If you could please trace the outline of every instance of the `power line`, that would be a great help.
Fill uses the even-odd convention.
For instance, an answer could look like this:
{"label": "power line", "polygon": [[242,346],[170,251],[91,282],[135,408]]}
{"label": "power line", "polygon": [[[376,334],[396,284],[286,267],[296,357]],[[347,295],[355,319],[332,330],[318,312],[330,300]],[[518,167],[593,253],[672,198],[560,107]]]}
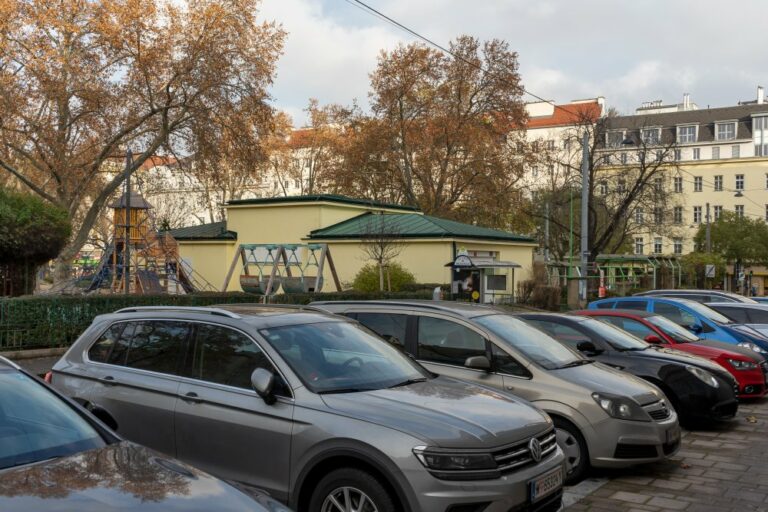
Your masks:
{"label": "power line", "polygon": [[[491,75],[491,71],[486,69],[481,65],[467,59],[403,24],[360,0],[344,0],[348,3],[375,17],[388,23],[408,33],[448,55],[469,65],[481,71],[486,74]],[[554,108],[562,110],[578,117],[579,114],[563,106],[559,105],[532,92],[522,85],[516,84],[526,94],[543,102],[551,104]]]}

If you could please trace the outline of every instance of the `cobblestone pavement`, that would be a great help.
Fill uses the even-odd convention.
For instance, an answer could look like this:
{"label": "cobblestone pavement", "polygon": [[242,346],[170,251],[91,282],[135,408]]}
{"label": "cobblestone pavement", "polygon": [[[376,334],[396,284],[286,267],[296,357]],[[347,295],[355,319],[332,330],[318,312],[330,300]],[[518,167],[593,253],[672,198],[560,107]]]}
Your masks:
{"label": "cobblestone pavement", "polygon": [[768,511],[768,398],[763,400],[741,405],[736,420],[726,425],[711,429],[685,432],[680,451],[667,461],[633,468],[600,472],[579,484],[566,490],[566,512],[649,511],[724,512]]}

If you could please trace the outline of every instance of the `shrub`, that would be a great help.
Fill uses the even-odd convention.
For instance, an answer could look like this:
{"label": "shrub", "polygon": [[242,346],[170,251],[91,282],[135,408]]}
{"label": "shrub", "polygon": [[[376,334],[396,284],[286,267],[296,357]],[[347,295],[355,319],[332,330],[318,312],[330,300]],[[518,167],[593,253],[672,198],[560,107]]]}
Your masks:
{"label": "shrub", "polygon": [[[415,276],[398,263],[391,263],[388,267],[384,269],[384,287],[387,288],[388,283],[391,283],[391,292],[397,292],[402,291],[404,286],[415,284]],[[353,282],[353,287],[356,291],[369,292],[379,292],[380,288],[380,278],[378,266],[373,264],[365,264],[356,275]]]}

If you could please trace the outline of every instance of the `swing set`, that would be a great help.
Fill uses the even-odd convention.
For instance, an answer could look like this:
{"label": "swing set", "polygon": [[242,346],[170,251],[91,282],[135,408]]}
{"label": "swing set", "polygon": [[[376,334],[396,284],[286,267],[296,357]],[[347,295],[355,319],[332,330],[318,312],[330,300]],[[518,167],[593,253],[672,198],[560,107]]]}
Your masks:
{"label": "swing set", "polygon": [[322,290],[324,282],[323,271],[327,261],[337,291],[341,292],[341,286],[330,251],[327,244],[239,244],[221,290],[226,291],[239,261],[242,266],[242,272],[239,279],[243,292],[267,296],[274,294],[282,287],[284,293],[318,293]]}

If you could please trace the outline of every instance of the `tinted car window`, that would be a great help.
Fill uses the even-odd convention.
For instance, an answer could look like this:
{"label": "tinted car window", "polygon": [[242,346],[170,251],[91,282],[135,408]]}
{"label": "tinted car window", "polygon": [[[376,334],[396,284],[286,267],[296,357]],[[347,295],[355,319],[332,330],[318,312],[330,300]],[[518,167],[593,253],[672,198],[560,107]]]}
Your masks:
{"label": "tinted car window", "polygon": [[418,358],[430,361],[463,366],[468,357],[487,355],[485,340],[481,335],[462,325],[448,320],[424,316],[418,318]]}
{"label": "tinted car window", "polygon": [[109,327],[89,350],[88,357],[91,361],[104,363],[108,362],[113,349],[126,325],[125,323],[117,323]]}
{"label": "tinted car window", "polygon": [[716,307],[712,308],[726,316],[732,320],[739,323],[749,323],[749,319],[746,310],[741,308],[733,307]]}
{"label": "tinted car window", "polygon": [[525,367],[512,356],[502,349],[494,344],[492,347],[493,368],[497,371],[509,375],[521,377],[530,377],[531,375]]}
{"label": "tinted car window", "polygon": [[596,304],[596,305],[598,309],[611,309],[614,307],[614,303],[612,302],[603,302]]}
{"label": "tinted car window", "polygon": [[684,326],[690,326],[697,323],[696,318],[691,314],[676,305],[658,302],[654,304],[654,311],[659,314],[673,321],[674,322]]}
{"label": "tinted car window", "polygon": [[656,335],[654,331],[639,321],[633,319],[620,317],[600,317],[599,319],[605,322],[609,323],[630,333],[639,338],[643,339],[649,335]]}
{"label": "tinted car window", "polygon": [[623,309],[638,310],[645,311],[647,308],[647,302],[638,300],[624,300],[620,301],[617,301],[616,305],[616,309]]}
{"label": "tinted car window", "polygon": [[190,327],[188,323],[169,321],[144,321],[136,324],[132,333],[130,346],[127,352],[125,365],[132,368],[142,369],[162,373],[173,374],[177,373],[190,331]]}
{"label": "tinted car window", "polygon": [[191,377],[199,380],[246,389],[252,389],[251,382],[251,375],[256,368],[265,368],[275,374],[274,393],[281,396],[289,396],[287,386],[261,349],[245,334],[226,327],[207,324],[202,324],[197,327],[196,342],[191,368]]}
{"label": "tinted car window", "polygon": [[406,329],[408,316],[400,314],[372,313],[357,313],[356,317],[359,322],[385,339],[390,342],[401,347],[403,346],[406,338]]}
{"label": "tinted car window", "polygon": [[105,441],[91,425],[66,403],[42,385],[20,372],[0,370],[0,454],[0,469],[36,462],[57,457],[64,457],[83,451],[102,447],[106,445]]}
{"label": "tinted car window", "polygon": [[748,315],[751,323],[768,324],[768,310],[754,309],[748,309]]}

